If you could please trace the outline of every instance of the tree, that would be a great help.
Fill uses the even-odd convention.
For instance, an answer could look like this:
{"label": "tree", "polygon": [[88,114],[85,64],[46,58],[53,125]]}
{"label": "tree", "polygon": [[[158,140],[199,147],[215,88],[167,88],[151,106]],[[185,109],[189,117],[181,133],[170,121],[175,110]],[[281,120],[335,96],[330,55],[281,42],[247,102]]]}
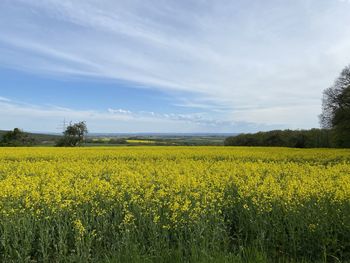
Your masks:
{"label": "tree", "polygon": [[80,146],[84,141],[86,135],[88,131],[87,128],[85,121],[84,121],[79,122],[74,124],[70,123],[70,124],[63,133],[63,137],[57,142],[56,146],[67,146],[71,147]]}
{"label": "tree", "polygon": [[0,145],[3,146],[29,146],[34,144],[35,142],[34,138],[31,138],[28,134],[24,132],[20,129],[15,127],[13,131],[10,131],[4,134],[0,141]]}
{"label": "tree", "polygon": [[227,137],[224,142],[224,145],[229,146],[277,146],[284,147],[307,148],[333,147],[329,139],[331,131],[327,129],[312,129],[310,130],[276,130],[265,132],[260,132],[252,134],[239,134],[241,135]]}
{"label": "tree", "polygon": [[336,144],[341,147],[350,147],[350,65],[345,67],[339,76],[331,87],[327,89],[323,92],[322,113],[320,116],[320,122],[322,127],[333,130],[334,139]]}

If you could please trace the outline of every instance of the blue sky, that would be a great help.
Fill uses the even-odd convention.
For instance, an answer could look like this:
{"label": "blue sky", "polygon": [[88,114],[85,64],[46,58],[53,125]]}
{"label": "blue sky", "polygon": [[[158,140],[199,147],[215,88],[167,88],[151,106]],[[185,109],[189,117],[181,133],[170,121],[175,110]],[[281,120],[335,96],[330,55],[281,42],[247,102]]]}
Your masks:
{"label": "blue sky", "polygon": [[318,115],[321,111],[322,90],[330,86],[343,67],[350,64],[350,2],[346,0],[244,0],[239,1],[179,0],[148,1],[140,0],[120,1],[100,0],[0,0],[0,129],[10,129],[18,127],[31,131],[45,131],[56,132],[63,119],[74,121],[86,120],[91,132],[250,132],[280,128],[300,129],[318,127]]}

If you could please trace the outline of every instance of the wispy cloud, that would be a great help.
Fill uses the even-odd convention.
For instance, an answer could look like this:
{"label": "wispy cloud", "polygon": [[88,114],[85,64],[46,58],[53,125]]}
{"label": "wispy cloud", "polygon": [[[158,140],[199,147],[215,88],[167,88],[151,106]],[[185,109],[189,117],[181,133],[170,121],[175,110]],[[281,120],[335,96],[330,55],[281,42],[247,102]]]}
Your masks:
{"label": "wispy cloud", "polygon": [[[72,109],[53,105],[35,105],[18,102],[11,100],[0,100],[0,122],[4,124],[0,129],[13,129],[13,127],[19,127],[29,131],[52,131],[61,132],[61,124],[63,120],[76,122],[75,121],[87,120],[90,132],[204,132],[229,132],[233,130],[240,132],[246,132],[253,128],[266,129],[273,126],[259,125],[242,121],[237,122],[215,119],[212,118],[205,113],[181,114],[173,113],[162,113],[146,111],[133,112],[127,109],[107,109],[104,111]],[[40,123],[40,129],[38,129],[36,123]]]}
{"label": "wispy cloud", "polygon": [[121,114],[125,114],[129,115],[133,113],[132,112],[128,110],[122,109],[113,109],[109,108],[108,111],[109,113],[116,114],[114,113]]}
{"label": "wispy cloud", "polygon": [[[176,97],[171,103],[176,106],[204,110],[214,119],[233,121],[245,120],[250,122],[287,125],[303,128],[317,126],[322,90],[330,85],[342,67],[350,62],[350,15],[350,5],[337,1],[328,0],[266,1],[251,0],[247,1],[159,1],[151,3],[139,0],[124,1],[60,0],[6,0],[0,2],[0,65],[29,71],[66,76],[85,76],[129,81],[138,87],[158,89],[164,92],[181,91],[181,96]],[[183,100],[183,93],[192,94]]]}
{"label": "wispy cloud", "polygon": [[3,97],[0,96],[0,103],[1,101],[4,102],[10,102],[11,100],[7,98]]}

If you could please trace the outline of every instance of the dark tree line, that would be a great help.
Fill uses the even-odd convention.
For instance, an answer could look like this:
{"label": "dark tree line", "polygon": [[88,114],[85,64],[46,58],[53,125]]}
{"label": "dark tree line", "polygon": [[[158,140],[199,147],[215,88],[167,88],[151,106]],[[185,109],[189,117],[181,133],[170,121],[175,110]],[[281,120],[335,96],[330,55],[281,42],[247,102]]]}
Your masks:
{"label": "dark tree line", "polygon": [[325,129],[312,129],[310,130],[277,130],[265,132],[260,132],[252,134],[242,134],[226,138],[224,144],[227,146],[277,146],[284,147],[307,148],[324,148],[336,146],[332,142],[332,131]]}

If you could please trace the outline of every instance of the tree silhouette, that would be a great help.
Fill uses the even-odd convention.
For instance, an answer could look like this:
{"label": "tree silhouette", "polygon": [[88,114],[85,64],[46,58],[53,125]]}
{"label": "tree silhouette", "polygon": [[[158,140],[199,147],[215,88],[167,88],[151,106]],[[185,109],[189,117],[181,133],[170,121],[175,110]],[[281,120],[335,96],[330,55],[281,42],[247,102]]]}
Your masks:
{"label": "tree silhouette", "polygon": [[332,129],[334,133],[334,138],[337,145],[341,147],[350,147],[350,66],[346,66],[343,70],[332,86],[324,91],[323,95],[322,112],[320,116],[320,122],[322,127],[325,128]]}

